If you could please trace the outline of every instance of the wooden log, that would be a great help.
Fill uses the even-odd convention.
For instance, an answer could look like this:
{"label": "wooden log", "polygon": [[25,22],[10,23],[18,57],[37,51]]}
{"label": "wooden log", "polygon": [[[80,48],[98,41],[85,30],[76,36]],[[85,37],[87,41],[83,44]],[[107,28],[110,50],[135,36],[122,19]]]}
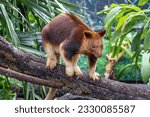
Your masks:
{"label": "wooden log", "polygon": [[51,87],[58,88],[60,88],[64,85],[62,83],[52,82],[54,81],[51,82],[50,80],[46,80],[41,78],[34,77],[29,75],[23,74],[12,70],[1,67],[0,68],[0,74],[3,75],[11,77],[14,77],[19,80],[22,80],[33,83],[46,86]]}
{"label": "wooden log", "polygon": [[52,71],[50,71],[45,68],[45,64],[46,60],[29,53],[19,50],[13,46],[13,45],[6,41],[1,37],[0,38],[0,66],[5,68],[9,68],[11,70],[15,70],[13,71],[36,77],[44,80],[50,80],[51,82],[55,82],[57,84],[61,84],[63,89],[63,87],[65,87],[69,88],[71,93],[74,95],[86,96],[87,97],[99,99],[146,99],[150,99],[150,87],[144,88],[143,87],[130,84],[127,84],[107,79],[101,78],[101,80],[95,82],[89,79],[89,76],[85,72],[81,78],[77,78],[76,76],[69,78],[65,73],[65,71],[64,66],[60,65],[56,65],[58,66]]}

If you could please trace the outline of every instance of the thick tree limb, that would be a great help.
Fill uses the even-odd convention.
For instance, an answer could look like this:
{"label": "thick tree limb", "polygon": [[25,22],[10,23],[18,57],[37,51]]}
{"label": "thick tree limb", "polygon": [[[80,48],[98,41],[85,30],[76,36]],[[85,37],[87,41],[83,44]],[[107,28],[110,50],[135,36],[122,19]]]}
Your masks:
{"label": "thick tree limb", "polygon": [[62,83],[52,82],[54,81],[51,82],[50,80],[46,80],[41,78],[42,79],[28,75],[13,71],[12,70],[0,67],[0,74],[3,75],[16,78],[16,79],[21,80],[22,80],[33,83],[46,86],[51,87],[58,88],[60,88],[64,85]]}
{"label": "thick tree limb", "polygon": [[45,68],[45,61],[47,60],[44,60],[36,56],[29,53],[23,52],[15,48],[11,44],[7,42],[1,37],[0,38],[0,66],[6,68],[8,68],[17,72],[35,77],[39,78],[45,81],[46,80],[50,80],[51,84],[53,82],[59,84],[59,85],[64,87],[64,86],[70,89],[72,94],[91,97],[91,98],[102,99],[150,99],[150,87],[144,88],[142,87],[129,84],[122,83],[115,81],[104,79],[103,78],[99,81],[93,82],[95,81],[89,80],[89,77],[85,72],[82,78],[78,79],[75,77],[71,78],[67,77],[65,73],[64,66],[58,65],[57,66],[53,71],[50,71]]}

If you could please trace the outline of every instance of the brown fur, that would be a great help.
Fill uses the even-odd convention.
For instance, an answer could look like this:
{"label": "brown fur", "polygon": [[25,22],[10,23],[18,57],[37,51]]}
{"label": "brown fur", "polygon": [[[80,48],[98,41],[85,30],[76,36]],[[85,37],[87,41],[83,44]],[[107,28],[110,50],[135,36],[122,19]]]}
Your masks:
{"label": "brown fur", "polygon": [[44,27],[41,34],[42,34],[42,38],[43,46],[48,56],[47,61],[47,67],[51,69],[53,69],[56,65],[57,64],[56,53],[59,53],[64,61],[66,65],[66,71],[67,75],[71,77],[75,74],[77,75],[81,75],[82,73],[78,66],[77,65],[77,61],[79,57],[79,54],[83,54],[88,56],[89,64],[89,74],[90,76],[93,80],[98,79],[98,75],[95,71],[97,58],[101,57],[103,46],[102,39],[105,33],[105,30],[103,29],[98,32],[93,31],[86,25],[83,22],[79,17],[73,14],[64,13],[66,14],[61,14],[56,17],[48,24]]}

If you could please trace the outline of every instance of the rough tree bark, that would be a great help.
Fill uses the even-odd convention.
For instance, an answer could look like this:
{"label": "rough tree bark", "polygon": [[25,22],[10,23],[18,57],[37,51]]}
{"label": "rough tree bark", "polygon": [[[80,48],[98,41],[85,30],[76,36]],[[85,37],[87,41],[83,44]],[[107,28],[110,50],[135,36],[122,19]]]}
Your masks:
{"label": "rough tree bark", "polygon": [[[116,81],[114,81],[107,79],[103,79],[103,78],[100,80],[95,82],[91,80],[89,80],[89,76],[85,73],[83,74],[82,78],[78,78],[74,76],[73,78],[68,78],[70,77],[66,76],[64,66],[60,65],[56,65],[58,66],[52,71],[47,70],[45,67],[45,60],[41,58],[26,52],[21,51],[17,49],[11,44],[6,41],[1,37],[0,38],[0,67],[12,70],[16,72],[18,72],[24,75],[30,75],[32,79],[32,77],[37,78],[35,79],[40,79],[40,82],[35,83],[42,84],[41,82],[47,80],[51,85],[49,86],[60,88],[66,87],[69,88],[71,93],[75,95],[86,96],[91,98],[102,99],[150,99],[150,87],[143,87],[136,85],[127,84]],[[12,74],[6,73],[5,75],[9,76],[13,76]],[[34,82],[34,80],[27,80],[25,81]],[[0,70],[0,74],[5,73]],[[21,78],[21,76],[19,80],[23,79]]]}

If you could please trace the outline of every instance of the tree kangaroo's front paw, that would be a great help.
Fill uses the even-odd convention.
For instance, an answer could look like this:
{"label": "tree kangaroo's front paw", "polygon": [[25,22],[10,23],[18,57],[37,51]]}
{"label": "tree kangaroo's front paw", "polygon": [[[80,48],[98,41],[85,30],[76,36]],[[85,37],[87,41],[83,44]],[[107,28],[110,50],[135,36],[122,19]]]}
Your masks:
{"label": "tree kangaroo's front paw", "polygon": [[51,64],[46,64],[46,68],[49,68],[47,69],[52,70],[56,67],[57,63],[53,62],[49,63]]}
{"label": "tree kangaroo's front paw", "polygon": [[72,77],[74,75],[74,71],[73,67],[67,67],[66,65],[66,74],[70,77]]}
{"label": "tree kangaroo's front paw", "polygon": [[46,64],[46,68],[50,69],[48,70],[52,70],[56,67],[57,63],[57,60],[54,60],[48,59]]}
{"label": "tree kangaroo's front paw", "polygon": [[82,75],[82,72],[78,66],[76,66],[74,67],[75,75],[80,76]]}
{"label": "tree kangaroo's front paw", "polygon": [[96,72],[94,73],[89,73],[90,78],[94,80],[95,82],[95,80],[99,80],[100,78],[99,77],[100,75]]}

